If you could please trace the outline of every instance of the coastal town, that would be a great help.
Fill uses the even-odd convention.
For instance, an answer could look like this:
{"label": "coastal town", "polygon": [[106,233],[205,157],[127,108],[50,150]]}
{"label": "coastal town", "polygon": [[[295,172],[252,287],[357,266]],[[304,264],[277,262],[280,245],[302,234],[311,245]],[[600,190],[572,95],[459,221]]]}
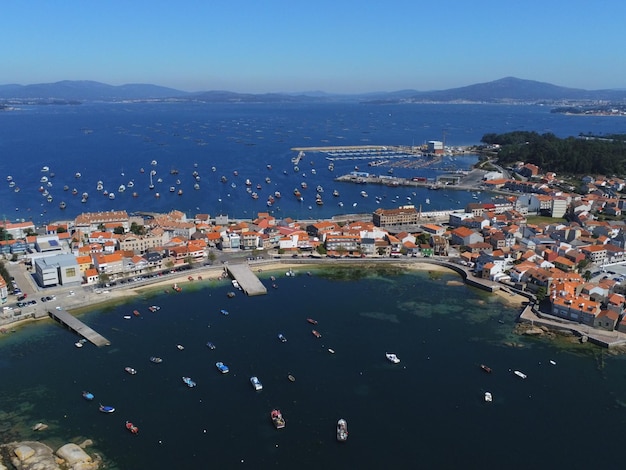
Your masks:
{"label": "coastal town", "polygon": [[622,333],[626,333],[626,277],[611,267],[626,262],[626,230],[620,216],[625,204],[619,193],[624,187],[624,179],[586,176],[581,181],[582,194],[567,192],[554,173],[544,173],[535,165],[519,163],[512,178],[502,178],[486,173],[480,187],[487,191],[500,191],[507,195],[488,203],[469,203],[465,208],[446,212],[447,220],[433,221],[412,205],[374,211],[369,219],[343,217],[337,219],[301,221],[275,218],[269,213],[258,213],[254,220],[232,220],[222,215],[196,214],[191,217],[180,211],[158,214],[129,215],[126,211],[83,213],[72,220],[47,225],[41,231],[31,222],[2,222],[0,226],[6,235],[0,243],[0,253],[14,266],[22,267],[31,286],[19,286],[15,279],[0,279],[0,296],[3,306],[0,322],[4,332],[11,323],[42,315],[37,303],[51,300],[50,295],[39,296],[57,288],[99,293],[123,288],[139,281],[144,284],[161,280],[163,275],[176,273],[187,269],[238,261],[250,264],[286,261],[327,262],[341,259],[361,262],[390,260],[412,262],[438,261],[463,270],[471,278],[530,297],[537,315],[562,321],[566,330],[569,324],[583,326],[601,334],[614,333],[614,339],[607,345],[623,343]]}

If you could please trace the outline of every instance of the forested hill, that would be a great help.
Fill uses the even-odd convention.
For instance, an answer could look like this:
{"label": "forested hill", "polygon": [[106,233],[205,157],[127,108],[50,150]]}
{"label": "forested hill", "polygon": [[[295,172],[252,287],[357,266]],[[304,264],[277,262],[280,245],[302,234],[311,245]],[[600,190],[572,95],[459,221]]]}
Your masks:
{"label": "forested hill", "polygon": [[537,165],[544,171],[577,175],[593,174],[612,175],[624,175],[626,171],[626,135],[606,135],[601,137],[589,136],[570,137],[563,139],[557,137],[551,133],[541,134],[525,131],[518,131],[504,134],[485,134],[480,141],[487,145],[499,144],[498,159],[499,164],[505,165],[520,161]]}

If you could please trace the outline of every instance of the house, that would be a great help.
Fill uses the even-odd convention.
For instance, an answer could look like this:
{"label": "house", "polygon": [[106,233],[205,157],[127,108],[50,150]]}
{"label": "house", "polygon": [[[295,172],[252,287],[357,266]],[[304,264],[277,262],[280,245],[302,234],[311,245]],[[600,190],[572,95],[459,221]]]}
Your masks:
{"label": "house", "polygon": [[595,318],[593,323],[593,327],[602,329],[610,331],[613,331],[615,328],[619,319],[619,314],[614,311],[606,309],[608,310],[601,310],[599,314]]}
{"label": "house", "polygon": [[483,236],[478,233],[466,227],[458,227],[450,232],[451,237],[450,241],[452,245],[462,245],[466,246],[475,243],[484,242]]}

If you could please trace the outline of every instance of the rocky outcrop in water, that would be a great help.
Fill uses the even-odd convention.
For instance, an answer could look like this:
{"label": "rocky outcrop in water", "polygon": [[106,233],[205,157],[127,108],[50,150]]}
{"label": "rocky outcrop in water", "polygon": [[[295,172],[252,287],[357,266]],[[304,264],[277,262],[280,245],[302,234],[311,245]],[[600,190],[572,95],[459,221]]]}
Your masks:
{"label": "rocky outcrop in water", "polygon": [[[11,463],[15,469],[20,470],[97,470],[100,466],[101,460],[97,455],[94,459],[78,445],[72,443],[64,445],[55,452],[48,446],[39,442],[33,441],[24,441],[7,444],[3,447],[3,454],[9,456]],[[0,460],[0,470],[7,470],[7,467]]]}

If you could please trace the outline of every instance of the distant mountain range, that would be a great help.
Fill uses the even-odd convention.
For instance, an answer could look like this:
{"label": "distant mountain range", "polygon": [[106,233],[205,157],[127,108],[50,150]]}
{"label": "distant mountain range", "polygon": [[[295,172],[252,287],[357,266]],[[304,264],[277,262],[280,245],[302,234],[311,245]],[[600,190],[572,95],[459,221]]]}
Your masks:
{"label": "distant mountain range", "polygon": [[131,84],[115,86],[93,81],[65,81],[43,84],[21,85],[12,84],[0,85],[0,99],[4,104],[19,103],[54,103],[77,104],[88,101],[161,100],[206,102],[314,102],[350,101],[375,104],[394,103],[459,103],[463,102],[486,103],[540,103],[554,104],[592,102],[604,101],[617,103],[626,102],[626,90],[588,90],[563,87],[547,83],[510,77],[453,89],[429,91],[405,90],[390,92],[379,92],[349,95],[331,94],[320,92],[252,94],[223,91],[189,92],[148,84]]}

